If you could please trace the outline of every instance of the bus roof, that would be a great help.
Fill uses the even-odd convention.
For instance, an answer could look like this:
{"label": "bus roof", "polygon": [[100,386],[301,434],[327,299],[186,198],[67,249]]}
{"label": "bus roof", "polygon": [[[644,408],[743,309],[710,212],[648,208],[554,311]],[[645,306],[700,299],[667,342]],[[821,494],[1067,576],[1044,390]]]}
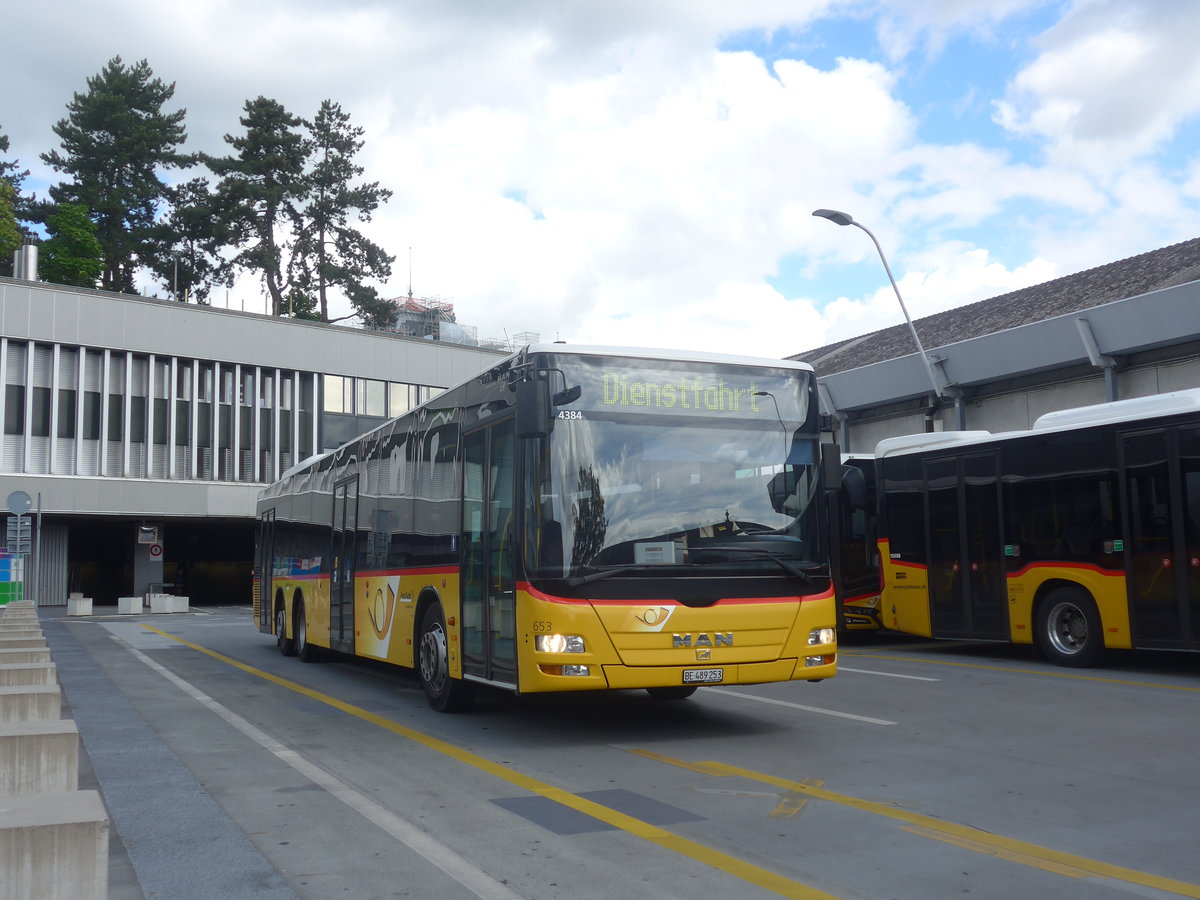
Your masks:
{"label": "bus roof", "polygon": [[1184,413],[1200,409],[1200,389],[1189,389],[1144,397],[1140,397],[1047,413],[1038,418],[1032,426],[1033,430],[1048,430],[1144,419]]}
{"label": "bus roof", "polygon": [[701,351],[676,350],[660,348],[627,347],[604,345],[573,345],[565,343],[531,344],[523,351],[532,354],[538,353],[627,357],[638,359],[653,359],[673,361],[693,361],[754,366],[764,366],[813,372],[811,364],[794,360],[757,357]]}
{"label": "bus roof", "polygon": [[1148,420],[1200,411],[1200,389],[1187,389],[1162,394],[1109,402],[1047,413],[1037,418],[1030,429],[997,433],[982,431],[959,431],[909,435],[884,439],[878,443],[875,453],[879,458],[946,447],[994,441],[1006,441],[1037,434],[1066,431],[1100,425]]}

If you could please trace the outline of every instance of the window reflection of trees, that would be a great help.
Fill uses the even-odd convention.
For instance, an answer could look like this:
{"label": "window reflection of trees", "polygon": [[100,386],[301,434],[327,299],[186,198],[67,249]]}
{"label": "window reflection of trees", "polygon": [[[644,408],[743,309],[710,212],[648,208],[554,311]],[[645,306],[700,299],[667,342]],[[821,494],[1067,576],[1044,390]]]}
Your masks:
{"label": "window reflection of trees", "polygon": [[605,545],[608,523],[605,513],[605,502],[600,483],[591,466],[585,467],[581,465],[578,471],[577,498],[572,504],[573,545],[572,558],[576,564],[587,564]]}

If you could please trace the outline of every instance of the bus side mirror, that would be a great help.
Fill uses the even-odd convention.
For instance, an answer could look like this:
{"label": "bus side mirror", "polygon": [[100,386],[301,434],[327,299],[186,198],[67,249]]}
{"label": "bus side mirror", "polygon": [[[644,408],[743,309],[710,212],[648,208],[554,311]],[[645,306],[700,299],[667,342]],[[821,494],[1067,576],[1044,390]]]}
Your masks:
{"label": "bus side mirror", "polygon": [[820,454],[821,484],[825,490],[837,490],[841,487],[843,468],[841,461],[840,449],[836,443],[822,442],[820,446]]}
{"label": "bus side mirror", "polygon": [[519,438],[533,438],[545,436],[549,433],[551,425],[550,416],[550,400],[548,383],[539,377],[531,380],[520,381],[515,385],[516,401],[516,430]]}
{"label": "bus side mirror", "polygon": [[782,514],[787,512],[788,502],[795,495],[797,488],[797,473],[789,468],[772,476],[768,484],[768,493],[771,506],[777,512]]}
{"label": "bus side mirror", "polygon": [[866,480],[862,470],[854,466],[841,466],[841,485],[848,503],[854,509],[867,509],[867,495]]}

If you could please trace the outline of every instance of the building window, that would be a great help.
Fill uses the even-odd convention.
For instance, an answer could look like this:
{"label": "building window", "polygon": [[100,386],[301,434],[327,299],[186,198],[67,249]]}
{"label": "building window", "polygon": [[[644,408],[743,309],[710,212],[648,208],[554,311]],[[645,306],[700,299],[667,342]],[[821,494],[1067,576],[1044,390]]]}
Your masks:
{"label": "building window", "polygon": [[56,433],[57,437],[70,439],[76,437],[76,391],[67,389],[59,389],[58,418]]}
{"label": "building window", "polygon": [[50,434],[51,392],[50,388],[40,387],[34,387],[32,394],[32,413],[31,434],[36,437],[48,437]]}
{"label": "building window", "polygon": [[5,434],[19,435],[23,434],[24,426],[25,391],[24,385],[8,384],[5,389],[5,407],[4,426]]}

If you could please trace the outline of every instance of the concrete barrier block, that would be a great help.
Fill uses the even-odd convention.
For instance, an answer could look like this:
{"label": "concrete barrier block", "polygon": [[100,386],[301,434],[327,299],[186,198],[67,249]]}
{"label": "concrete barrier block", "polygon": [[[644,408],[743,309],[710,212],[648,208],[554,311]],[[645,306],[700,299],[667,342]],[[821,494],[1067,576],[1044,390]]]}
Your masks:
{"label": "concrete barrier block", "polygon": [[144,609],[144,599],[140,596],[135,597],[122,597],[118,598],[118,615],[141,614]]}
{"label": "concrete barrier block", "polygon": [[37,648],[46,648],[46,643],[44,635],[21,637],[9,637],[0,632],[0,649]]}
{"label": "concrete barrier block", "polygon": [[0,687],[32,685],[41,684],[58,684],[57,678],[56,665],[52,662],[39,663],[31,662],[29,663],[14,663],[0,664]]}
{"label": "concrete barrier block", "polygon": [[9,722],[0,724],[0,795],[14,795],[76,790],[78,786],[79,736],[75,722],[69,719],[60,719],[53,721]]}
{"label": "concrete barrier block", "polygon": [[50,650],[45,646],[38,648],[0,648],[0,665],[23,663],[47,663],[51,662]]}
{"label": "concrete barrier block", "polygon": [[24,685],[26,686],[0,687],[0,724],[25,721],[59,720],[61,716],[61,691],[58,685]]}
{"label": "concrete barrier block", "polygon": [[88,616],[92,615],[93,598],[72,595],[68,600],[67,607],[67,616]]}
{"label": "concrete barrier block", "polygon": [[99,793],[95,791],[73,791],[34,795],[0,797],[0,900],[35,897],[44,900],[102,900],[107,897],[109,824]]}
{"label": "concrete barrier block", "polygon": [[165,594],[149,594],[150,610],[152,614],[187,613],[189,608],[189,598]]}

